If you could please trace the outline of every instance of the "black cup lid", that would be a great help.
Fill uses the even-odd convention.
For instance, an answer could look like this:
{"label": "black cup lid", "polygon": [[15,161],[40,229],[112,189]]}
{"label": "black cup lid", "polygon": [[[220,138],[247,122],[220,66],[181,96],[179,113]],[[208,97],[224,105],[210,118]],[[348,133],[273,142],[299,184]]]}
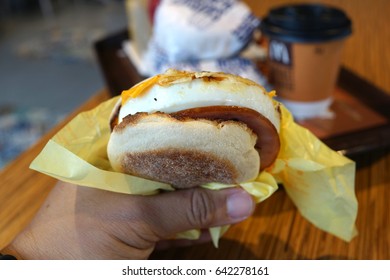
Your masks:
{"label": "black cup lid", "polygon": [[352,33],[351,22],[347,16],[342,10],[332,7],[319,4],[296,4],[294,5],[282,6],[271,10],[267,16],[262,20],[260,28],[265,35],[272,38],[292,42],[315,42],[326,41],[346,37]]}

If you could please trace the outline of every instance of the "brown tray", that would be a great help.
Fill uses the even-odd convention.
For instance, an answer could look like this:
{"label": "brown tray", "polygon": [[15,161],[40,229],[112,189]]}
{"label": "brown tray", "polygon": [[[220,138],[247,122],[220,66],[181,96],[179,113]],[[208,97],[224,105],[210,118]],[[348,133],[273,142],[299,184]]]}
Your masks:
{"label": "brown tray", "polygon": [[[331,108],[335,114],[335,118],[326,120],[320,119],[314,119],[301,123],[315,134],[325,143],[333,149],[353,158],[355,156],[359,154],[390,146],[390,95],[381,90],[344,67],[342,67],[335,92],[335,100]],[[129,88],[144,79],[137,71],[122,49],[122,43],[130,38],[126,29],[96,42],[94,46],[96,54],[110,93],[114,96],[119,94],[124,90]]]}

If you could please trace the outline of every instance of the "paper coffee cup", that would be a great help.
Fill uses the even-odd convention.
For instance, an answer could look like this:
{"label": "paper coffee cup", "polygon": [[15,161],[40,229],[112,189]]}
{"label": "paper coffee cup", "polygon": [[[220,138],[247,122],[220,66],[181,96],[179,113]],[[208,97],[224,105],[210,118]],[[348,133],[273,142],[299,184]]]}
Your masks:
{"label": "paper coffee cup", "polygon": [[261,29],[268,42],[268,75],[269,81],[275,88],[279,99],[292,113],[298,119],[329,116],[329,107],[332,102],[332,98],[339,71],[343,46],[346,37],[351,34],[351,22],[344,12],[335,8],[318,4],[300,4],[279,7],[271,10],[261,23]]}

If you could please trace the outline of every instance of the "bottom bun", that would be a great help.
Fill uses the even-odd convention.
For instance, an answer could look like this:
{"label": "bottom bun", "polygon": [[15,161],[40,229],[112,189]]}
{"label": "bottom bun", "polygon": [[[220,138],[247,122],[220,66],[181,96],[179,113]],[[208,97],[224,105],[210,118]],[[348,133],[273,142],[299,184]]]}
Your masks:
{"label": "bottom bun", "polygon": [[114,170],[141,177],[170,184],[176,188],[189,188],[212,182],[217,182],[227,184],[237,184],[253,179],[258,175],[260,164],[260,158],[255,146],[257,137],[244,123],[233,121],[213,121],[202,119],[176,119],[167,114],[161,113],[148,114],[143,112],[124,118],[122,122],[113,129],[108,145],[108,156]]}

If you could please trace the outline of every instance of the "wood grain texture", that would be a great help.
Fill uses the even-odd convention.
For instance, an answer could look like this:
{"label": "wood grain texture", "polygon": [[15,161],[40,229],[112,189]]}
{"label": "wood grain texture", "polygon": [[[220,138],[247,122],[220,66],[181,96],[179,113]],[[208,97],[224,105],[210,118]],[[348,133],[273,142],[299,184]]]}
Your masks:
{"label": "wood grain texture", "polygon": [[[324,3],[343,9],[349,16],[353,23],[353,34],[347,39],[343,55],[343,64],[348,68],[363,78],[367,79],[378,87],[390,94],[390,53],[389,49],[390,37],[390,19],[388,13],[390,10],[390,1],[384,0],[376,0],[372,1],[360,0],[321,0],[317,1],[309,0],[300,0],[301,3],[307,2]],[[290,0],[244,0],[258,17],[264,17],[271,8],[280,5],[288,3],[295,3],[298,1]]]}
{"label": "wood grain texture", "polygon": [[363,155],[356,159],[359,163],[356,179],[356,191],[359,207],[357,226],[359,233],[350,243],[345,242],[316,228],[301,216],[283,189],[279,190],[267,200],[257,206],[254,215],[247,220],[231,227],[220,242],[218,250],[209,244],[199,245],[193,247],[174,249],[154,253],[151,258],[158,259],[303,259],[369,259],[390,259],[390,224],[389,217],[390,205],[388,201],[390,194],[390,150],[379,150],[374,153]]}
{"label": "wood grain texture", "polygon": [[7,166],[0,172],[0,237],[0,248],[2,248],[11,241],[20,230],[25,227],[35,214],[57,180],[45,175],[29,169],[29,166],[32,161],[39,153],[47,142],[55,133],[78,113],[92,108],[108,98],[107,91],[102,91],[89,100],[69,116],[56,127],[47,134],[35,145],[22,154]]}

